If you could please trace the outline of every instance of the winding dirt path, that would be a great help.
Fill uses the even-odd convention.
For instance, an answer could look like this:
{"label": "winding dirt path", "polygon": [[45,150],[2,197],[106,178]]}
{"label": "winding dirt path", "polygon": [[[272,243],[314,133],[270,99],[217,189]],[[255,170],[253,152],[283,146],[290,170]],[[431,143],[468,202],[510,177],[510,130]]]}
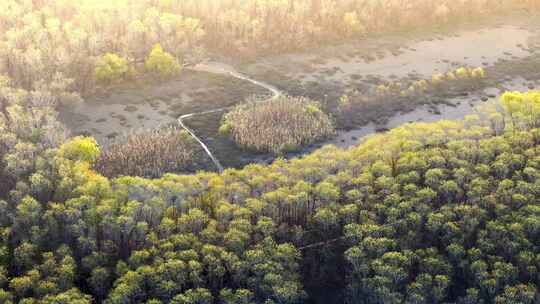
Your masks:
{"label": "winding dirt path", "polygon": [[[201,71],[216,74],[225,74],[238,79],[246,81],[270,91],[272,93],[272,97],[259,101],[262,102],[267,102],[279,98],[282,94],[277,88],[269,84],[252,79],[247,76],[237,72],[233,68],[223,64],[209,62],[185,68],[194,71]],[[178,120],[179,125],[195,139],[210,158],[219,172],[223,172],[224,168],[217,157],[212,152],[208,146],[204,143],[202,139],[197,136],[193,130],[186,126],[184,122],[186,119],[198,116],[221,112],[231,109],[233,107],[223,107],[215,109],[199,112],[186,114],[179,117]]]}
{"label": "winding dirt path", "polygon": [[[367,61],[357,56],[352,64],[349,60],[333,59],[328,59],[317,65],[321,71],[337,67],[340,72],[330,76],[320,72],[314,76],[312,72],[293,72],[294,77],[306,76],[305,81],[320,81],[319,77],[345,83],[352,75],[361,75],[365,77],[373,74],[384,79],[391,79],[391,76],[405,77],[413,73],[427,78],[437,72],[444,72],[459,66],[490,66],[498,62],[502,59],[521,58],[530,56],[530,52],[523,48],[535,34],[529,30],[510,25],[501,27],[461,31],[457,34],[435,39],[417,41],[403,48],[399,54]],[[461,106],[439,107],[439,113],[429,113],[429,109],[419,108],[407,114],[398,113],[393,116],[387,124],[388,128],[398,126],[411,121],[432,121],[447,118],[458,118],[472,112],[474,107],[469,97],[464,100],[458,100]],[[278,98],[282,93],[275,87],[267,83],[255,80],[236,71],[233,67],[217,62],[206,62],[185,68],[191,70],[224,75],[252,83],[271,92],[273,97],[259,101],[264,102]],[[233,107],[225,107],[183,115],[178,118],[179,125],[191,135],[199,144],[210,158],[219,172],[224,170],[223,166],[202,139],[197,136],[193,130],[186,126],[185,121],[193,117],[226,111]],[[358,143],[360,138],[376,132],[376,126],[371,124],[351,130],[340,132],[336,138],[326,141],[325,144],[333,144],[342,148],[347,148]],[[265,63],[270,66],[291,67],[294,71],[303,69],[301,65],[297,66],[290,64],[297,62],[307,64],[319,57],[310,57],[303,54],[292,54]]]}

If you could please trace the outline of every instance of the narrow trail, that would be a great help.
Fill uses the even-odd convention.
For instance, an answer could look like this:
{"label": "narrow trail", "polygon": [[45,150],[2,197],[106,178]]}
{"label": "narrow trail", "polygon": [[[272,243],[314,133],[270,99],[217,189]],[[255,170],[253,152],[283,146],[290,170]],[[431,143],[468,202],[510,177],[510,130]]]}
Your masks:
{"label": "narrow trail", "polygon": [[[206,63],[204,64],[199,64],[191,67],[187,67],[188,70],[206,72],[216,74],[225,74],[237,79],[247,81],[253,84],[261,87],[271,92],[273,97],[259,101],[264,102],[274,100],[280,97],[282,93],[275,87],[269,84],[255,80],[235,71],[230,67],[217,63]],[[210,158],[219,172],[223,172],[224,168],[217,157],[212,152],[202,139],[197,136],[193,130],[186,126],[185,120],[192,117],[222,112],[232,108],[233,106],[228,107],[224,107],[205,111],[186,114],[179,117],[178,122],[181,127],[196,140]]]}

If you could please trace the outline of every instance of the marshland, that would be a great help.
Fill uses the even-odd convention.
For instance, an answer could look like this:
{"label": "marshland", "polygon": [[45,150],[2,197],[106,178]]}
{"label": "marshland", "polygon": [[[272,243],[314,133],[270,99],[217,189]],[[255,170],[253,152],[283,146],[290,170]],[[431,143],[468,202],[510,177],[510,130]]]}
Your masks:
{"label": "marshland", "polygon": [[[284,94],[307,97],[320,103],[323,111],[332,117],[338,129],[335,137],[304,145],[304,153],[327,144],[335,144],[343,148],[354,145],[364,136],[409,122],[461,118],[474,113],[475,107],[498,95],[494,92],[524,88],[533,89],[538,86],[540,57],[540,27],[534,15],[523,15],[518,9],[502,16],[480,16],[476,18],[464,18],[464,22],[439,24],[434,28],[416,28],[411,31],[368,34],[312,49],[248,58],[209,54],[171,79],[156,82],[139,79],[134,82],[116,84],[86,98],[84,102],[60,107],[60,119],[76,134],[92,135],[105,145],[136,130],[158,128],[172,124],[182,115],[230,107],[244,103],[255,96],[261,100],[274,94],[263,87],[233,76],[228,72],[234,72],[277,88]],[[253,149],[242,149],[229,137],[218,132],[227,110],[189,118],[186,122],[226,167],[240,167],[253,162],[269,162],[276,157],[275,153],[261,153]],[[482,77],[457,77],[456,70],[482,70]],[[293,157],[298,155],[298,150],[278,156]],[[394,91],[383,92],[385,87],[394,87]],[[425,82],[430,86],[414,89]],[[204,169],[215,170],[215,165],[211,165]],[[439,81],[433,79],[443,76]]]}
{"label": "marshland", "polygon": [[249,1],[227,0],[4,0],[0,6],[0,303],[212,304],[383,303],[537,303],[540,298],[540,217],[539,206],[540,148],[540,1],[536,0],[257,0]]}

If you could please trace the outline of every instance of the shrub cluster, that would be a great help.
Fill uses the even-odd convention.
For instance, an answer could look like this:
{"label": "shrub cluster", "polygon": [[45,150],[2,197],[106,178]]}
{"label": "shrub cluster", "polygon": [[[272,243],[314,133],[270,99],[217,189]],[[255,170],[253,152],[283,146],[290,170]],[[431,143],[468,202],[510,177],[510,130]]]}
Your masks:
{"label": "shrub cluster", "polygon": [[292,151],[304,146],[331,136],[335,132],[333,123],[329,116],[320,109],[317,102],[301,97],[280,96],[279,98],[268,101],[259,102],[252,100],[244,104],[236,106],[233,110],[225,115],[220,129],[221,133],[228,133],[237,144],[243,147],[259,151],[270,152],[278,154],[283,152]]}
{"label": "shrub cluster", "polygon": [[119,56],[117,54],[107,53],[97,62],[96,67],[94,72],[95,76],[97,82],[103,84],[108,84],[120,81],[124,79],[127,75],[129,71],[128,61],[126,59]]}
{"label": "shrub cluster", "polygon": [[182,68],[180,64],[176,58],[172,55],[163,50],[162,46],[160,44],[156,44],[153,48],[150,53],[146,59],[145,63],[145,67],[147,71],[155,74],[162,78],[166,78],[171,77],[176,75],[180,72]]}
{"label": "shrub cluster", "polygon": [[95,164],[95,169],[105,176],[110,177],[127,175],[131,176],[154,177],[162,176],[164,173],[175,172],[189,171],[195,168],[198,162],[204,160],[204,155],[195,141],[185,131],[181,131],[174,128],[167,128],[155,130],[134,132],[122,138],[117,140],[106,147],[100,155]]}
{"label": "shrub cluster", "polygon": [[372,88],[366,92],[360,92],[356,91],[349,95],[345,95],[340,98],[335,109],[340,127],[351,128],[369,122],[369,119],[377,118],[376,124],[383,122],[388,115],[394,111],[405,111],[408,109],[413,110],[418,104],[430,103],[432,97],[445,97],[452,93],[474,90],[482,86],[486,77],[486,71],[481,67],[475,68],[461,67],[443,74],[435,74],[429,79],[423,79],[411,81],[390,81]]}
{"label": "shrub cluster", "polygon": [[444,74],[441,73],[432,75],[431,80],[425,80],[423,79],[414,81],[409,84],[398,82],[392,82],[386,85],[379,85],[376,89],[376,93],[381,95],[390,94],[398,94],[403,97],[418,95],[430,90],[440,90],[454,85],[467,84],[467,83],[474,87],[480,81],[486,77],[486,71],[481,67],[475,68],[465,67],[461,67]]}

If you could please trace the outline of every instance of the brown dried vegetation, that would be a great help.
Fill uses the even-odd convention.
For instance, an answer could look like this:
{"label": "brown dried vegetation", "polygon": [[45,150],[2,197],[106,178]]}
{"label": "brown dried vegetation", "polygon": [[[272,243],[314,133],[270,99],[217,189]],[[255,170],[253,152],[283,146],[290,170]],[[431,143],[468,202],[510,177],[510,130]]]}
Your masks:
{"label": "brown dried vegetation", "polygon": [[327,114],[320,110],[318,102],[302,97],[282,96],[276,99],[265,102],[258,102],[251,100],[246,103],[236,107],[224,117],[224,121],[220,129],[221,133],[228,133],[235,142],[240,146],[258,151],[271,152],[277,154],[288,151],[294,151],[301,147],[331,136],[335,131],[333,122]]}
{"label": "brown dried vegetation", "polygon": [[204,155],[197,144],[186,132],[178,130],[174,128],[167,128],[165,129],[137,132],[130,134],[108,146],[101,154],[95,165],[95,169],[106,177],[127,176],[159,177],[166,173],[175,172],[194,171],[201,165],[204,159]]}

